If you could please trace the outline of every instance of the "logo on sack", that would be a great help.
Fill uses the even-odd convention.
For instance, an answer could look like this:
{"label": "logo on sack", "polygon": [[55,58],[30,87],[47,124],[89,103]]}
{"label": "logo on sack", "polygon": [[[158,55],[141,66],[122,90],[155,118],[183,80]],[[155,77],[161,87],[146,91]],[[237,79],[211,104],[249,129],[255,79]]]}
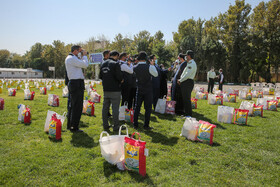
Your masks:
{"label": "logo on sack", "polygon": [[128,149],[127,154],[130,155],[132,158],[134,156],[138,156],[138,151],[129,151]]}

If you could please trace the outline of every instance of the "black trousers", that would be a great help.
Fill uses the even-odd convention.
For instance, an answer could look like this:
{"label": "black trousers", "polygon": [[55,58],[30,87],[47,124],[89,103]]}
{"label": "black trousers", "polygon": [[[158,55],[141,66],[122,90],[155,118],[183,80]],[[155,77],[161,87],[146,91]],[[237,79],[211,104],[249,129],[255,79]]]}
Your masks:
{"label": "black trousers", "polygon": [[181,86],[181,91],[183,99],[184,105],[184,109],[186,117],[187,116],[192,116],[192,112],[191,97],[191,93],[193,89],[194,85],[194,81],[191,79],[187,79],[186,81],[182,82],[180,86]]}
{"label": "black trousers", "polygon": [[121,92],[122,97],[121,106],[123,106],[126,101],[128,103],[129,102],[130,94],[131,87],[129,86],[124,86],[126,87],[122,87]]}
{"label": "black trousers", "polygon": [[209,77],[208,88],[208,93],[213,93],[214,83],[214,79],[210,78]]}
{"label": "black trousers", "polygon": [[85,88],[83,79],[78,79],[74,80],[70,80],[68,84],[68,86],[70,97],[70,102],[68,108],[68,113],[67,118],[68,116],[67,128],[70,129],[76,130],[79,129],[79,124],[82,112],[83,106],[84,90]]}
{"label": "black trousers", "polygon": [[153,95],[152,90],[149,92],[142,92],[138,90],[137,89],[136,98],[136,102],[134,112],[134,126],[137,127],[138,127],[138,119],[141,108],[142,102],[144,101],[145,114],[145,118],[144,127],[149,127],[150,117],[152,111],[152,107]]}
{"label": "black trousers", "polygon": [[219,90],[223,91],[221,90],[223,90],[223,83],[220,83],[219,81]]}
{"label": "black trousers", "polygon": [[136,100],[136,92],[137,88],[132,87],[130,90],[130,92],[128,104],[128,108],[134,108],[135,106],[136,101],[135,103]]}

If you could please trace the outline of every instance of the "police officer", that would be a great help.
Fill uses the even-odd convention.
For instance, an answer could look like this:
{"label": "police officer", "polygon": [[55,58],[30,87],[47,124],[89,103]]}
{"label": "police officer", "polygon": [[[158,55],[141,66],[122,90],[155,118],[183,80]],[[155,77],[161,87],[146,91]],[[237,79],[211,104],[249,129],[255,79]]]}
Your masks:
{"label": "police officer", "polygon": [[214,68],[212,65],[211,69],[207,74],[208,88],[208,93],[212,93],[213,95],[214,80],[216,76],[216,74],[214,70]]}
{"label": "police officer", "polygon": [[178,79],[178,83],[181,87],[181,91],[183,99],[184,105],[184,109],[186,117],[188,117],[192,116],[191,96],[191,93],[193,89],[194,85],[194,78],[196,74],[197,68],[196,62],[193,60],[194,56],[194,52],[192,50],[188,50],[186,54],[187,65],[184,70],[179,80]]}
{"label": "police officer", "polygon": [[152,76],[157,78],[158,74],[158,73],[154,65],[155,61],[150,61],[150,64],[147,64],[147,56],[146,52],[141,51],[143,52],[140,52],[137,58],[138,59],[138,63],[133,69],[136,75],[137,83],[136,103],[135,107],[134,118],[134,128],[137,129],[138,127],[138,118],[140,111],[142,103],[144,100],[145,116],[144,129],[149,130],[153,129],[153,128],[149,126],[151,111],[152,111],[153,93],[153,87]]}
{"label": "police officer", "polygon": [[102,112],[103,127],[105,131],[109,131],[108,114],[109,108],[112,103],[113,115],[113,123],[114,121],[113,131],[117,132],[119,129],[119,109],[121,94],[121,84],[123,81],[123,76],[120,68],[120,64],[118,62],[119,57],[119,53],[116,51],[112,51],[111,50],[109,59],[106,60],[101,66],[100,74],[100,78],[102,79],[103,90],[104,94],[104,98]]}
{"label": "police officer", "polygon": [[219,69],[218,82],[219,80],[219,90],[223,91],[221,90],[223,90],[223,85],[224,79],[223,70],[221,69]]}
{"label": "police officer", "polygon": [[[66,69],[68,78],[69,79],[68,88],[70,96],[70,100],[68,112],[68,116],[67,129],[69,129],[73,132],[83,132],[83,131],[79,129],[79,124],[82,112],[83,106],[84,88],[85,90],[84,81],[84,77],[83,73],[82,68],[87,68],[88,66],[87,52],[85,51],[82,52],[82,48],[77,45],[75,45],[71,47],[71,53],[66,57],[65,62]],[[79,55],[81,58],[80,60],[78,57]]]}
{"label": "police officer", "polygon": [[132,81],[133,67],[130,66],[127,61],[127,54],[125,53],[121,53],[119,58],[119,62],[121,67],[121,70],[123,74],[123,77],[124,81],[121,86],[121,90],[122,100],[121,105],[123,106],[126,101],[128,105],[130,94],[132,86]]}

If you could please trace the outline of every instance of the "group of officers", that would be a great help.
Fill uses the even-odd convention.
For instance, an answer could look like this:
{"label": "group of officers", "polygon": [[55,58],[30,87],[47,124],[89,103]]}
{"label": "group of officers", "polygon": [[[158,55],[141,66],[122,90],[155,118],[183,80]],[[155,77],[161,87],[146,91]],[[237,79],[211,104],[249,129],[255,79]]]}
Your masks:
{"label": "group of officers", "polygon": [[[154,128],[150,126],[150,117],[152,110],[152,106],[156,107],[157,100],[167,94],[167,75],[171,68],[165,69],[157,64],[157,60],[155,55],[148,56],[144,51],[140,52],[132,57],[124,53],[120,53],[116,51],[103,51],[104,60],[100,68],[100,77],[103,87],[104,97],[102,112],[103,127],[107,132],[111,126],[114,132],[119,131],[119,107],[125,105],[134,109],[134,119],[133,125],[136,130],[139,126],[138,120],[142,103],[144,102],[145,116],[143,127],[146,131]],[[66,74],[66,82],[69,91],[67,121],[67,129],[73,132],[84,132],[78,128],[82,112],[84,93],[84,77],[82,68],[87,68],[89,64],[87,57],[87,52],[77,45],[71,46],[71,53],[65,58]],[[181,63],[176,70],[172,82],[172,100],[176,101],[176,114],[180,114],[186,116],[192,116],[191,95],[194,85],[194,79],[197,69],[197,65],[193,59],[195,54],[189,49],[186,54],[179,54],[178,58]],[[113,126],[109,125],[108,119],[111,115],[109,111],[112,105]]]}

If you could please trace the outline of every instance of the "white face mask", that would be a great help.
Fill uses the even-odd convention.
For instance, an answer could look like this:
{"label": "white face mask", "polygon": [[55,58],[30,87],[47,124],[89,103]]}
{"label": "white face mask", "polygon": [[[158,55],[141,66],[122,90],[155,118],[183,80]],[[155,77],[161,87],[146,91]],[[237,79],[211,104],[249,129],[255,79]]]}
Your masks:
{"label": "white face mask", "polygon": [[78,58],[81,58],[82,57],[82,53],[80,53],[82,52],[78,53]]}

